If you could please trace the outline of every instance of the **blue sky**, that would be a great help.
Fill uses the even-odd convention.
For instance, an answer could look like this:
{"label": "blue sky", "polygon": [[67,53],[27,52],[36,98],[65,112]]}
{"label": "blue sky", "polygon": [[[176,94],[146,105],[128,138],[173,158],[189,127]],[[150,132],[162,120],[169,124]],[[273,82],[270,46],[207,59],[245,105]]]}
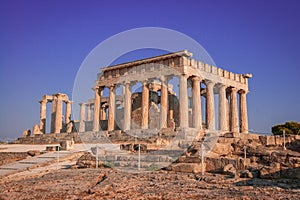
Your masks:
{"label": "blue sky", "polygon": [[74,81],[77,71],[84,59],[92,49],[104,40],[118,33],[129,29],[149,26],[169,28],[183,33],[191,37],[204,47],[218,66],[236,73],[253,73],[253,78],[249,81],[250,91],[248,98],[249,128],[261,133],[270,132],[272,125],[292,120],[300,121],[299,87],[300,79],[300,14],[299,10],[300,2],[291,0],[284,1],[280,0],[240,1],[227,0],[199,1],[186,1],[178,3],[174,1],[47,1],[26,1],[2,0],[0,4],[0,88],[1,94],[0,113],[0,138],[21,136],[23,130],[37,124],[39,119],[39,102],[42,95],[62,92],[71,95]]}

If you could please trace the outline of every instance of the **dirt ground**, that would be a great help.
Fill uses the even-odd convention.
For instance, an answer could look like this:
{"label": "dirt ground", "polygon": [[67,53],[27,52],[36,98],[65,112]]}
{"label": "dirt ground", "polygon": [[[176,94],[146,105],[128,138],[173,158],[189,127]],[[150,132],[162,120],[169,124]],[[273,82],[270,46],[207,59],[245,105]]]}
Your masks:
{"label": "dirt ground", "polygon": [[144,173],[129,173],[107,168],[101,168],[97,169],[72,169],[50,170],[39,171],[39,173],[21,173],[5,177],[0,180],[0,199],[84,199],[299,199],[300,195],[300,180],[282,180],[242,179],[237,179],[227,178],[226,176],[217,174],[207,174],[203,177],[199,174],[179,173],[167,171],[159,171]]}

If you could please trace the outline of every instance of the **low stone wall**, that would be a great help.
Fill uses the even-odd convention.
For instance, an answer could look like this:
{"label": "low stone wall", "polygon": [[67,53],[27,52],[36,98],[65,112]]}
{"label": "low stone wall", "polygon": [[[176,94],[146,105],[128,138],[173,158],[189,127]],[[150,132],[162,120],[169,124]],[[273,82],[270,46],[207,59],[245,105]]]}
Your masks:
{"label": "low stone wall", "polygon": [[61,142],[62,141],[68,140],[72,140],[72,138],[75,143],[81,143],[81,140],[79,136],[79,133],[51,133],[47,134],[39,134],[28,136],[17,138],[19,139],[14,142],[16,144],[57,144]]}
{"label": "low stone wall", "polygon": [[[251,177],[270,178],[272,179],[277,178],[296,178],[300,179],[300,136],[287,136],[285,142],[285,150],[284,147],[283,137],[277,136],[264,136],[253,134],[234,134],[230,133],[219,137],[217,142],[209,154],[205,155],[204,166],[206,172],[216,172],[218,173],[223,172],[227,165],[231,165],[236,172],[246,170],[251,174]],[[200,156],[200,148],[201,140],[193,143],[184,155],[178,159],[174,166],[179,165],[176,163],[185,163],[185,165],[195,166],[201,162]],[[173,168],[177,171],[186,171],[179,168]],[[245,152],[244,148],[246,148],[246,158],[244,157]]]}

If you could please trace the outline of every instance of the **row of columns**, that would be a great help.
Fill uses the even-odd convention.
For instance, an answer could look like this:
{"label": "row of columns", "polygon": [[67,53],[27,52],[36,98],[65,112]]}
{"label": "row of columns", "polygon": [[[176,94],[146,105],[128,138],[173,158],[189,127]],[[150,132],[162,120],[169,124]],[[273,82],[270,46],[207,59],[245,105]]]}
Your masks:
{"label": "row of columns", "polygon": [[[237,91],[237,88],[227,86],[222,84],[218,84],[219,92],[219,124],[220,130],[224,132],[229,131],[234,132],[238,132],[240,127],[240,133],[248,133],[247,101],[246,103],[246,92],[242,90]],[[201,81],[200,77],[192,77],[192,103],[193,123],[193,127],[197,129],[202,129],[202,127],[201,95],[200,92],[201,84],[200,86]],[[180,127],[185,128],[189,128],[188,119],[188,95],[187,84],[188,76],[184,75],[180,77],[180,83],[179,87],[180,95]],[[215,83],[209,80],[205,80],[206,88],[206,121],[207,129],[211,130],[215,130],[214,89]],[[238,118],[238,114],[237,93],[239,93],[240,99],[240,124]],[[230,93],[230,107],[228,106],[229,102],[227,94],[228,88]]]}
{"label": "row of columns", "polygon": [[[234,87],[229,87],[218,83],[219,91],[219,125],[221,131],[227,131],[238,132],[239,128],[237,98],[237,92],[240,94],[240,132],[244,133],[248,132],[248,120],[247,113],[246,92],[242,90],[237,91]],[[180,95],[179,99],[180,127],[185,128],[189,128],[188,111],[188,92],[187,85],[188,75],[182,75],[179,79],[179,89]],[[192,95],[193,102],[192,106],[193,112],[193,127],[197,129],[202,129],[202,120],[200,84],[202,80],[200,77],[192,77]],[[215,130],[214,90],[214,86],[217,84],[209,80],[205,80],[206,88],[206,121],[207,129],[211,130]],[[167,128],[168,103],[168,90],[166,77],[161,77],[161,98],[160,121],[160,128]],[[124,96],[124,117],[123,130],[129,130],[131,126],[131,83],[127,82],[124,86],[123,90]],[[144,130],[148,128],[149,90],[146,80],[142,84],[142,121],[141,126]],[[113,85],[109,87],[109,98],[108,131],[114,130],[115,124],[115,91],[114,93],[115,86]],[[93,131],[99,131],[99,114],[101,96],[102,96],[103,87],[96,87],[95,91],[94,114]],[[227,94],[228,88],[230,91],[230,106],[228,106],[229,102]],[[84,119],[83,115],[80,119]]]}
{"label": "row of columns", "polygon": [[[39,100],[40,106],[40,119],[39,126],[40,130],[42,133],[46,133],[46,117],[47,113],[46,106],[47,108],[47,103],[50,102],[52,103],[51,120],[51,125],[50,132],[53,133],[60,133],[61,129],[63,128],[62,126],[63,120],[62,122],[63,116],[62,110],[64,101],[66,103],[65,116],[65,124],[68,125],[71,121],[71,107],[72,101],[67,100],[63,100],[63,95],[61,94],[56,94],[58,95],[53,95],[50,99],[44,98],[40,101]],[[65,130],[69,133],[72,132],[72,126],[67,126],[67,130]]]}

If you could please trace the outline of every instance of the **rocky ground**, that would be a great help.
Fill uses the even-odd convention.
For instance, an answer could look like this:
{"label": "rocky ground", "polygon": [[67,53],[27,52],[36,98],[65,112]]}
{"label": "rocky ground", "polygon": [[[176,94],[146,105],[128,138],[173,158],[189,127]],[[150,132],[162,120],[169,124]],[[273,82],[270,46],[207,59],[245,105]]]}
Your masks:
{"label": "rocky ground", "polygon": [[300,180],[294,180],[282,179],[276,180],[250,179],[239,179],[228,178],[224,175],[215,174],[207,174],[203,177],[199,174],[185,173],[165,171],[158,171],[146,173],[135,174],[107,168],[102,168],[98,169],[76,169],[46,170],[31,174],[30,173],[13,175],[0,179],[0,199],[99,199],[222,199],[299,199],[300,193]]}

